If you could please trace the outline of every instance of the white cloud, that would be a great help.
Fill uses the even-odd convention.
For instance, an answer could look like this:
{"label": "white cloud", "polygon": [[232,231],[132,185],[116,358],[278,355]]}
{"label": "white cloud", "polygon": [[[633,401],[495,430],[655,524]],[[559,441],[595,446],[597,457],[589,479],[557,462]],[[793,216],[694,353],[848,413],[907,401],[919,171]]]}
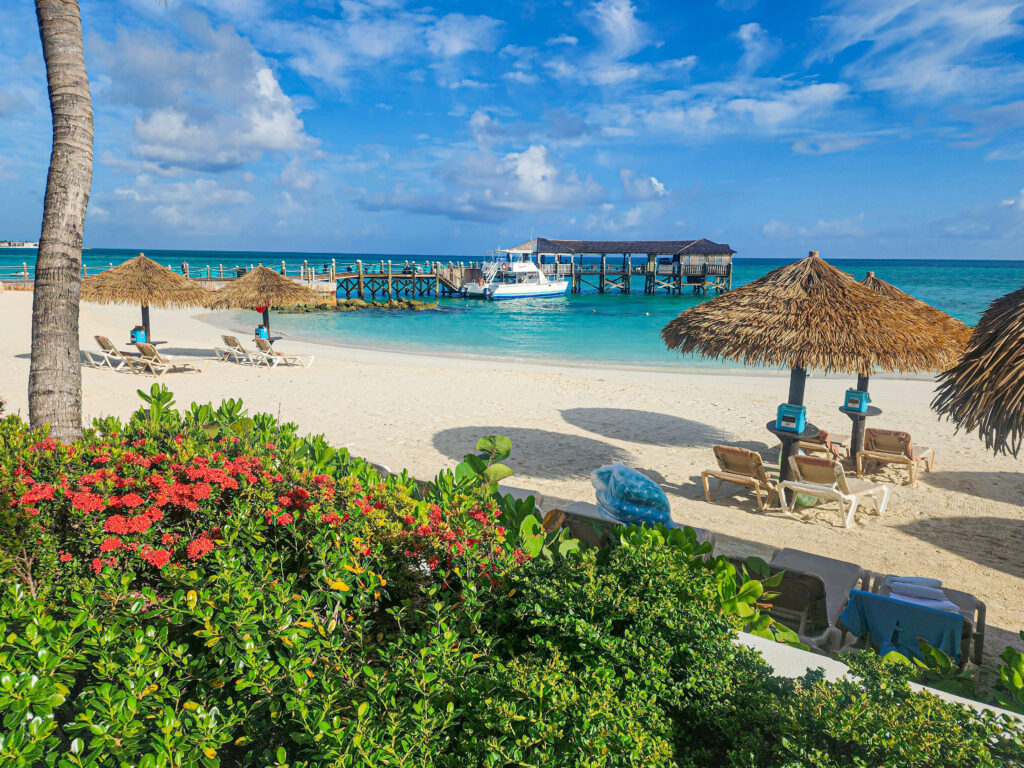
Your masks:
{"label": "white cloud", "polygon": [[763,226],[762,230],[765,235],[786,238],[831,237],[855,237],[865,235],[861,225],[866,215],[862,213],[857,216],[844,219],[832,220],[820,219],[811,226],[798,226],[777,220],[772,220]]}
{"label": "white cloud", "polygon": [[540,78],[535,74],[517,70],[513,70],[502,75],[502,78],[512,82],[523,84],[533,84],[538,82]]}
{"label": "white cloud", "polygon": [[725,109],[730,112],[749,117],[755,126],[773,131],[786,124],[790,124],[808,112],[829,108],[848,94],[849,88],[845,84],[835,83],[822,83],[803,86],[786,90],[764,97],[746,97],[733,99],[725,103]]}
{"label": "white cloud", "polygon": [[619,60],[629,57],[646,47],[651,37],[649,26],[637,18],[637,9],[630,0],[596,0],[583,17],[589,22],[592,29],[603,45],[605,56],[612,60]]}
{"label": "white cloud", "polygon": [[284,167],[281,172],[279,179],[282,184],[296,190],[307,191],[313,187],[317,179],[316,175],[306,170],[301,161],[297,158],[293,158]]}
{"label": "white cloud", "polygon": [[232,169],[259,159],[265,152],[294,151],[314,146],[317,142],[306,133],[296,105],[283,91],[273,71],[248,40],[226,27],[215,29],[199,14],[187,14],[183,28],[191,37],[192,48],[182,48],[162,37],[122,33],[114,44],[100,41],[96,47],[110,80],[111,99],[134,112],[135,142],[130,148],[131,156],[144,163],[151,163],[169,173],[181,168],[203,171]]}
{"label": "white cloud", "polygon": [[222,186],[217,180],[206,178],[199,178],[189,182],[156,183],[150,176],[138,176],[134,186],[114,189],[113,202],[116,207],[127,211],[132,215],[147,215],[170,228],[201,233],[209,233],[238,230],[238,223],[231,215],[231,209],[249,205],[255,200],[249,191]]}
{"label": "white cloud", "polygon": [[492,51],[496,45],[501,21],[487,16],[468,16],[458,13],[450,13],[436,21],[426,29],[426,43],[429,51],[444,58],[454,58],[475,51]]}
{"label": "white cloud", "polygon": [[819,20],[826,32],[823,42],[810,56],[811,61],[830,59],[857,46],[866,47],[843,71],[860,81],[866,88],[930,98],[958,93],[973,100],[984,94],[1005,94],[1007,89],[1024,84],[1024,68],[1019,59],[992,54],[991,49],[997,41],[1020,38],[1024,29],[1019,23],[1020,7],[1018,3],[999,0],[844,0],[832,3],[833,11]]}
{"label": "white cloud", "polygon": [[567,34],[562,34],[546,40],[546,45],[551,46],[576,46],[579,41],[577,37]]}
{"label": "white cloud", "polygon": [[853,150],[875,141],[872,137],[852,136],[823,136],[814,138],[803,138],[796,140],[792,146],[794,153],[806,155],[823,155]]}
{"label": "white cloud", "polygon": [[631,200],[648,200],[666,196],[668,192],[663,183],[653,176],[645,175],[638,176],[631,170],[623,168],[618,172],[622,183],[625,197]]}
{"label": "white cloud", "polygon": [[403,184],[396,185],[386,194],[366,195],[359,202],[365,208],[372,210],[395,209],[476,221],[501,221],[517,212],[565,209],[592,204],[603,196],[604,190],[590,178],[581,179],[575,171],[558,166],[543,145],[531,145],[524,150],[501,155],[485,148],[465,154],[437,168],[434,173],[442,185],[442,189],[427,191],[409,188]]}
{"label": "white cloud", "polygon": [[681,141],[699,139],[703,140],[738,134],[784,135],[798,131],[802,134],[831,115],[836,106],[848,96],[849,88],[842,83],[794,83],[785,79],[742,79],[709,83],[682,90],[671,90],[639,96],[631,100],[608,105],[594,105],[587,112],[587,123],[599,126],[604,136],[617,137],[641,135],[665,136]]}
{"label": "white cloud", "polygon": [[742,74],[750,75],[776,58],[781,48],[779,42],[768,35],[767,31],[756,22],[751,22],[741,26],[734,35],[740,41],[743,51],[739,64],[739,68]]}

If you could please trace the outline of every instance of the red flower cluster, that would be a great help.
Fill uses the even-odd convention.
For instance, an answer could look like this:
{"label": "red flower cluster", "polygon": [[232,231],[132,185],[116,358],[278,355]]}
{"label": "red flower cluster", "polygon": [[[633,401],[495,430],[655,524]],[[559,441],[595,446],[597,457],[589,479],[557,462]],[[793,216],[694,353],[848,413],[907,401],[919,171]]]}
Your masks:
{"label": "red flower cluster", "polygon": [[186,548],[187,557],[191,560],[197,560],[212,551],[214,545],[212,540],[207,534],[203,534],[189,543]]}

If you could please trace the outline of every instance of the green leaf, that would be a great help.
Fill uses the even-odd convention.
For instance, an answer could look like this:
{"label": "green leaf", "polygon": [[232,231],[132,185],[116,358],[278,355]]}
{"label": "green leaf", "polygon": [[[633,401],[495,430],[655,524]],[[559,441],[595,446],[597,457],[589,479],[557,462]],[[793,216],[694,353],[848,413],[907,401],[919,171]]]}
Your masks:
{"label": "green leaf", "polygon": [[502,464],[495,464],[486,467],[482,473],[482,476],[487,483],[496,483],[504,479],[513,475],[514,473],[510,468]]}
{"label": "green leaf", "polygon": [[500,462],[507,458],[511,452],[511,440],[507,436],[495,435],[482,437],[476,444],[476,449],[482,453],[486,454],[491,462]]}

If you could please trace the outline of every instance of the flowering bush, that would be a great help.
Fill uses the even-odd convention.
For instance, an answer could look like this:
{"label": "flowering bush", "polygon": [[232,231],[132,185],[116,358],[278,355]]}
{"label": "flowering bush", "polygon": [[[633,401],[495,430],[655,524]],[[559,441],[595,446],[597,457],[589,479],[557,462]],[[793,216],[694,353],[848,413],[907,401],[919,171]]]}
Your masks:
{"label": "flowering bush", "polygon": [[[269,436],[252,423],[241,424],[242,412],[232,407],[230,425],[241,429],[224,429],[179,416],[164,405],[155,419],[152,404],[124,425],[114,420],[99,421],[78,444],[64,447],[45,435],[27,433],[17,419],[6,419],[1,428],[11,449],[0,463],[0,484],[7,527],[3,559],[34,595],[82,589],[103,570],[130,575],[129,588],[173,589],[189,571],[207,572],[212,554],[229,541],[242,553],[269,540],[289,557],[289,568],[309,568],[320,538],[344,546],[351,557],[403,561],[402,577],[420,573],[421,567],[446,579],[455,564],[468,556],[479,575],[491,579],[503,558],[504,529],[496,523],[501,511],[485,493],[451,495],[448,507],[412,498],[413,482],[403,478],[383,480],[365,464],[335,452],[332,473],[320,471],[288,429]],[[211,419],[212,409],[198,415]]]}
{"label": "flowering bush", "polygon": [[485,454],[422,485],[405,475],[383,478],[367,463],[265,415],[248,416],[236,400],[175,411],[170,393],[156,386],[130,420],[99,419],[80,442],[63,447],[11,417],[0,425],[0,765],[166,768],[364,766],[796,766],[892,765],[887,756],[898,744],[901,765],[960,766],[968,754],[978,766],[1021,765],[1021,739],[1003,723],[928,700],[879,672],[867,685],[777,681],[762,661],[733,644],[734,617],[723,610],[722,575],[690,532],[627,530],[611,551],[584,551],[533,527],[532,504],[497,499],[495,480],[507,475],[497,459],[508,447],[493,437]]}

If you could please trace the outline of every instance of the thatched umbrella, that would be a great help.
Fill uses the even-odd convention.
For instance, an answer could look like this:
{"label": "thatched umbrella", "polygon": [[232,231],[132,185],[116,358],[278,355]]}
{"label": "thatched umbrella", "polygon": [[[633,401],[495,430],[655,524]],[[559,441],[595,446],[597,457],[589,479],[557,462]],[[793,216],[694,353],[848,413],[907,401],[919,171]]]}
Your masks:
{"label": "thatched umbrella", "polygon": [[942,416],[948,417],[959,428],[970,432],[976,429],[988,448],[997,454],[1006,452],[1018,457],[1024,437],[1024,287],[996,299],[982,316],[970,339],[966,350],[957,364],[941,374],[932,408]]}
{"label": "thatched umbrella", "polygon": [[[943,333],[920,314],[856,282],[852,277],[828,264],[812,251],[808,257],[772,271],[755,281],[681,313],[662,330],[662,337],[670,349],[754,365],[791,368],[789,403],[802,406],[807,369],[868,375],[874,370],[913,372],[942,370],[955,358]],[[793,443],[787,440],[780,470],[783,480],[788,474],[788,457]]]}
{"label": "thatched umbrella", "polygon": [[81,288],[81,298],[86,301],[109,304],[141,304],[142,325],[145,329],[147,340],[152,340],[149,311],[150,307],[173,309],[206,306],[210,299],[211,293],[191,280],[159,264],[141,254],[115,267],[84,279]]}
{"label": "thatched umbrella", "polygon": [[[903,302],[912,310],[939,328],[949,341],[945,348],[950,358],[943,368],[951,366],[966,347],[971,335],[971,329],[961,321],[905,292],[893,285],[877,277],[873,271],[869,271],[860,283],[896,301]],[[857,390],[868,392],[869,374],[858,374]],[[853,441],[854,445],[862,445],[862,433],[859,439],[856,434]]]}
{"label": "thatched umbrella", "polygon": [[321,299],[316,292],[270,269],[260,265],[216,291],[212,300],[212,306],[217,309],[232,308],[252,308],[262,313],[263,324],[269,337],[270,328],[269,311],[270,306],[294,306],[319,303]]}

